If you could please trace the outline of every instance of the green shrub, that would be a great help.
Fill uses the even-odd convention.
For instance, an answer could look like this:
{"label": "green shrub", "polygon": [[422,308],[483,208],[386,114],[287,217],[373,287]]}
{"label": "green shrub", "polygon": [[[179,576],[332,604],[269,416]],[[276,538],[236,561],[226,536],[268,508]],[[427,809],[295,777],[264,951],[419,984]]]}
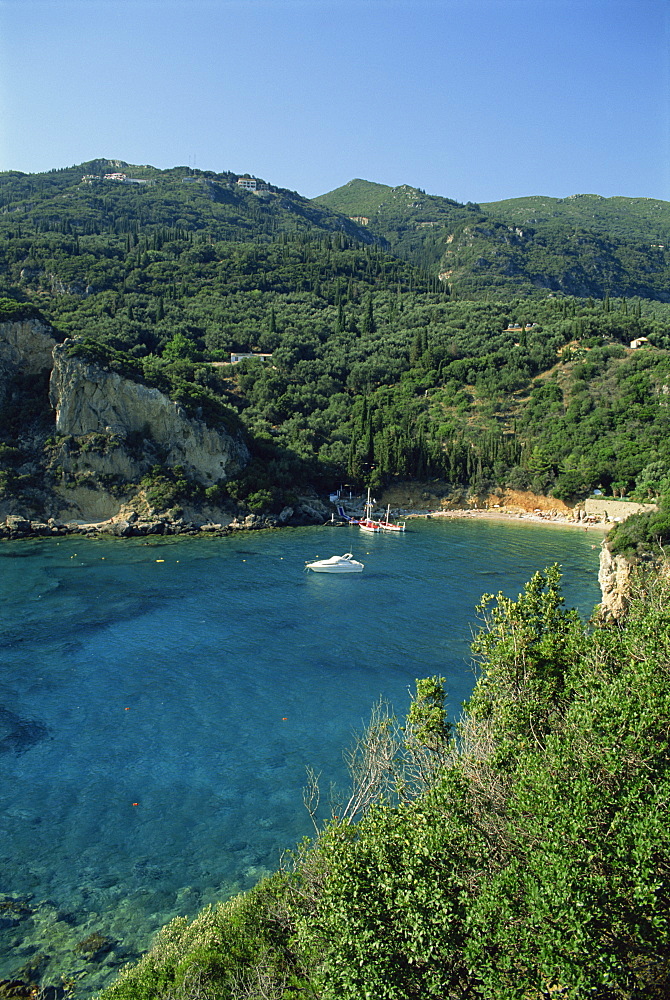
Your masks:
{"label": "green shrub", "polygon": [[[286,878],[280,874],[261,882],[249,892],[203,910],[192,922],[178,917],[160,931],[152,948],[135,966],[127,967],[114,984],[103,992],[101,1000],[155,1000],[168,996],[178,1000],[239,1000],[244,990],[259,983],[259,976],[274,986],[288,983],[295,973],[295,963],[289,948],[289,926],[280,917],[286,906]],[[283,992],[268,994],[277,997],[284,996]]]}
{"label": "green shrub", "polygon": [[5,297],[0,297],[0,322],[5,322],[36,318],[43,319],[37,308],[29,303],[19,301]]}
{"label": "green shrub", "polygon": [[201,485],[188,477],[181,466],[171,468],[156,466],[140,481],[140,486],[144,489],[147,502],[152,509],[158,512],[166,512],[180,507],[184,502],[201,500],[204,492]]}
{"label": "green shrub", "polygon": [[608,535],[607,544],[612,555],[641,555],[652,552],[660,553],[663,547],[670,539],[670,492],[661,497],[657,511],[643,512],[629,516],[626,520],[616,525]]}
{"label": "green shrub", "polygon": [[260,490],[247,496],[246,504],[253,513],[259,513],[267,510],[271,507],[273,500],[272,493],[268,490]]}

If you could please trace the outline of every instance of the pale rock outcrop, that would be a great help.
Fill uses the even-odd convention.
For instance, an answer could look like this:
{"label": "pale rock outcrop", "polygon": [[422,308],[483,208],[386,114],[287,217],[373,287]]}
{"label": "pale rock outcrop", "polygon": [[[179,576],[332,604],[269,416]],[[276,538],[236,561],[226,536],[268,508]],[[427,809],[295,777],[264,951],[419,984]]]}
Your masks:
{"label": "pale rock outcrop", "polygon": [[28,374],[37,374],[52,367],[52,352],[57,343],[50,328],[37,319],[23,319],[0,323],[0,361]]}
{"label": "pale rock outcrop", "polygon": [[0,323],[0,405],[4,402],[10,387],[17,374],[28,375],[38,375],[49,370],[52,365],[52,353],[57,342],[53,336],[49,327],[36,319],[18,319]]}
{"label": "pale rock outcrop", "polygon": [[621,555],[613,556],[604,542],[600,554],[598,580],[601,591],[601,615],[606,618],[617,618],[626,610],[627,602],[631,592],[631,585],[636,563]]}
{"label": "pale rock outcrop", "polygon": [[[134,382],[75,356],[68,357],[67,342],[54,349],[50,391],[51,404],[56,411],[56,432],[62,435],[86,439],[86,435],[100,435],[104,440],[86,449],[85,462],[87,468],[101,474],[118,475],[128,480],[137,479],[153,465],[182,466],[187,475],[204,484],[210,484],[235,476],[249,461],[249,452],[241,436],[210,427],[203,421],[189,417],[183,407],[156,389]],[[64,468],[75,468],[77,459],[70,456],[67,449],[63,449],[62,462]],[[135,438],[130,448],[126,439],[130,434]]]}
{"label": "pale rock outcrop", "polygon": [[661,551],[655,555],[647,554],[641,557],[613,556],[604,542],[601,550],[598,580],[600,585],[602,598],[600,609],[600,616],[606,619],[616,619],[625,613],[632,597],[646,599],[656,580],[670,581],[670,560]]}

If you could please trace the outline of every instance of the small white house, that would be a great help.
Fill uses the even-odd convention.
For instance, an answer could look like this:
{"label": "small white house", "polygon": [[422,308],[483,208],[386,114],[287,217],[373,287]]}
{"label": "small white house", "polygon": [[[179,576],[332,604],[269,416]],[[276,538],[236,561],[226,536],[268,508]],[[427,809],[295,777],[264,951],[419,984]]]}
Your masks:
{"label": "small white house", "polygon": [[230,353],[230,363],[235,364],[241,361],[249,359],[257,359],[264,362],[269,361],[272,357],[272,353]]}
{"label": "small white house", "polygon": [[630,342],[630,349],[637,349],[649,343],[648,338],[644,337],[640,337]]}

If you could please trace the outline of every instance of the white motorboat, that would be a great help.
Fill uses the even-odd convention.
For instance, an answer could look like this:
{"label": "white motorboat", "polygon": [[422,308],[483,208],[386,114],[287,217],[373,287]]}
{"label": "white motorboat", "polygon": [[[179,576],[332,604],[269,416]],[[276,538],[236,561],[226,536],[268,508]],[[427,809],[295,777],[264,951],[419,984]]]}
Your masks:
{"label": "white motorboat", "polygon": [[334,556],[324,559],[319,559],[306,563],[306,568],[315,572],[328,573],[345,573],[360,572],[364,569],[364,564],[354,559],[352,553],[346,553],[341,556]]}

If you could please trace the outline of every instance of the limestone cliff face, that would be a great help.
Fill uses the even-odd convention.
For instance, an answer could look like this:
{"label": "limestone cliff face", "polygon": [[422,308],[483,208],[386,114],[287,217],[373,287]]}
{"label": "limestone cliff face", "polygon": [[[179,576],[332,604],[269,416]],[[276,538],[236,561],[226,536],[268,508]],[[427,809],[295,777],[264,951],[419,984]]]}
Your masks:
{"label": "limestone cliff face", "polygon": [[153,465],[182,466],[189,476],[204,484],[209,484],[232,477],[249,462],[249,452],[241,437],[207,426],[203,421],[190,418],[182,407],[157,390],[129,380],[76,357],[67,357],[67,343],[54,349],[50,391],[51,403],[56,412],[56,433],[82,440],[76,458],[65,448],[62,454],[62,465],[68,471],[76,468],[84,457],[86,467],[100,474],[118,475],[128,480],[137,479]]}
{"label": "limestone cliff face", "polygon": [[35,318],[0,323],[0,361],[28,374],[35,374],[52,368],[52,352],[57,343],[50,328]]}
{"label": "limestone cliff face", "polygon": [[52,353],[57,342],[49,328],[36,319],[19,319],[0,323],[0,405],[5,401],[9,393],[13,392],[12,387],[17,376],[28,375],[38,375],[48,372],[52,365]]}
{"label": "limestone cliff face", "polygon": [[670,581],[670,560],[661,553],[632,559],[622,555],[613,556],[604,542],[601,552],[598,579],[602,593],[601,614],[603,618],[618,618],[626,611],[627,605],[633,593],[638,597],[644,597],[655,580],[659,578]]}
{"label": "limestone cliff face", "polygon": [[601,614],[607,618],[617,618],[625,611],[627,600],[630,594],[632,579],[636,563],[622,555],[612,556],[606,544],[602,545],[600,556],[598,579],[602,595],[601,606]]}

